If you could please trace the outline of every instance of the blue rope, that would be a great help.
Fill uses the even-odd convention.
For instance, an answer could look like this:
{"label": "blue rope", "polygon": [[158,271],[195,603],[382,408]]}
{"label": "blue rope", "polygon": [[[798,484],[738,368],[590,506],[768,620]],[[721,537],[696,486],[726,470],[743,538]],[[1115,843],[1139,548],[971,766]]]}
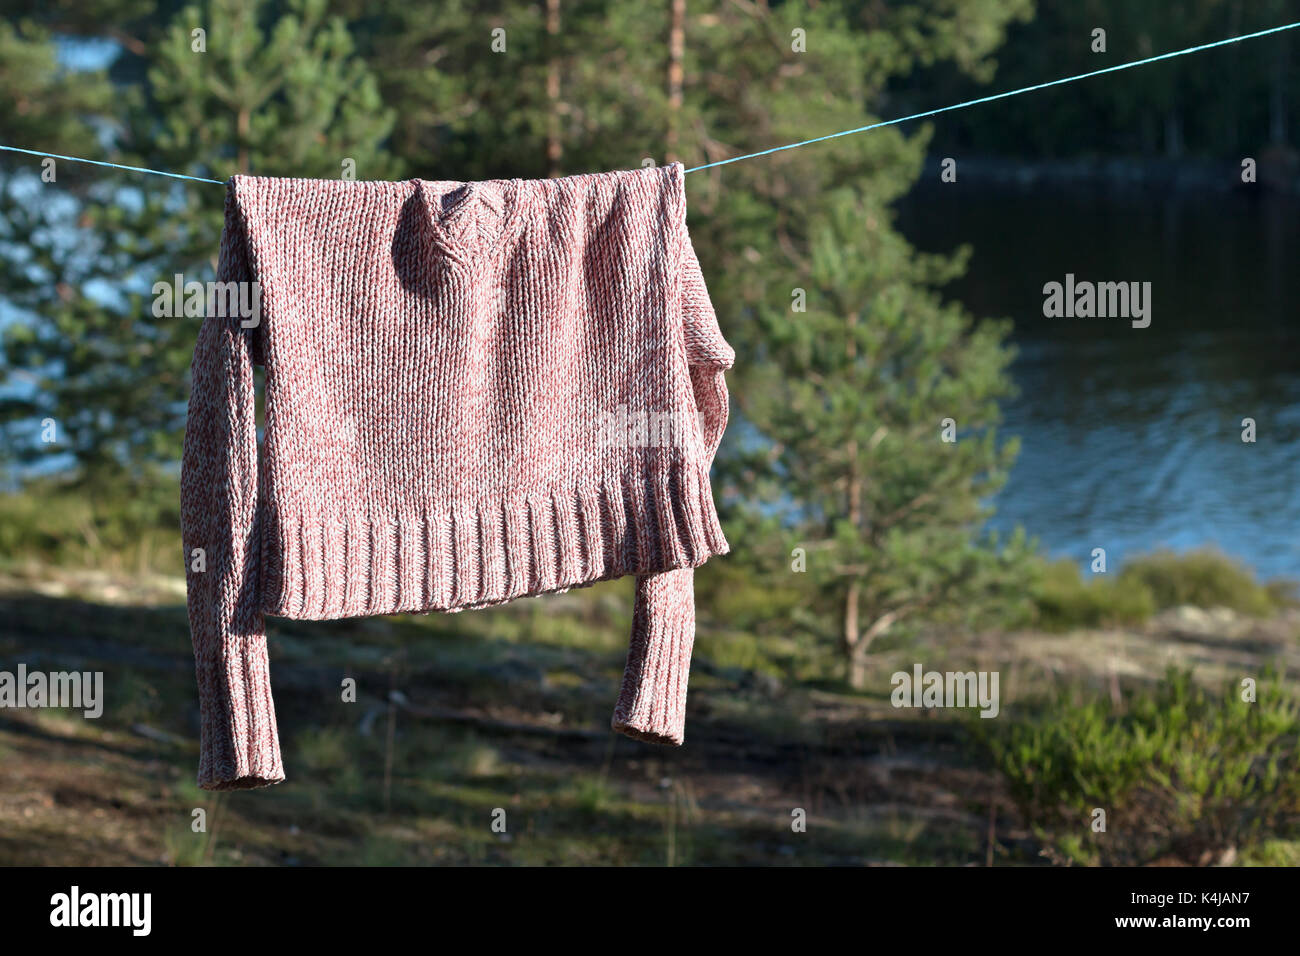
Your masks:
{"label": "blue rope", "polygon": [[1300,20],[1289,24],[1142,59],[1056,80],[967,101],[952,105],[834,133],[823,136],[710,163],[684,170],[688,173],[725,165],[747,159],[759,157],[836,138],[902,123],[1030,92],[1193,53],[1300,27]]}
{"label": "blue rope", "polygon": [[136,172],[140,172],[184,180],[224,185],[224,182],[205,178],[188,176],[179,174],[139,167],[49,153],[9,146],[0,145],[0,150],[27,154],[42,157],[46,157],[119,169]]}
{"label": "blue rope", "polygon": [[[1018,95],[1219,47],[1300,27],[1300,21],[1284,25],[1100,69],[1047,82],[863,126],[702,165],[684,171],[690,173],[776,153],[841,137],[899,124]],[[1,150],[150,174],[183,180],[224,185],[223,181],[168,172],[0,145]]]}

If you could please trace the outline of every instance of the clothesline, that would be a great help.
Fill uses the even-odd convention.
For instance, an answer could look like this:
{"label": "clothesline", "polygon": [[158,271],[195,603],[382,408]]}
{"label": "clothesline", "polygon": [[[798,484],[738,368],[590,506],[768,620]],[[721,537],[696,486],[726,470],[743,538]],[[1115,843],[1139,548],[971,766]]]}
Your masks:
{"label": "clothesline", "polygon": [[196,177],[142,167],[132,166],[63,155],[4,145],[0,145],[0,150],[87,164],[155,175],[184,180],[225,185],[225,182],[201,177]]}
{"label": "clothesline", "polygon": [[[969,100],[946,106],[750,153],[685,169],[686,174],[797,148],[833,139],[925,118],[944,113],[1098,76],[1286,31],[1300,27],[1300,20],[1288,24],[1161,54],[1013,90]],[[0,150],[161,176],[175,179],[223,185],[227,182],[135,166],[125,165],[10,146],[0,145]]]}

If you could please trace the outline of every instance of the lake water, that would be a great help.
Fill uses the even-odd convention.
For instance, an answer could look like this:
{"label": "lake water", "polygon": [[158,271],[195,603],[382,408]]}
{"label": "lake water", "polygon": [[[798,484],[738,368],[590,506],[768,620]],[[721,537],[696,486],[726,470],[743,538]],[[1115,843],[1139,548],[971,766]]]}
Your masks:
{"label": "lake water", "polygon": [[[1021,436],[1022,452],[996,505],[995,528],[1023,525],[1051,554],[1086,561],[1093,547],[1106,547],[1112,571],[1125,557],[1163,547],[1181,550],[1211,544],[1253,566],[1263,577],[1300,575],[1300,202],[1280,197],[1075,188],[1066,193],[1004,186],[920,186],[900,207],[900,226],[918,248],[941,252],[969,242],[975,250],[968,275],[948,289],[977,315],[1013,318],[1019,355],[1012,369],[1021,395],[1005,405],[1005,432]],[[1078,280],[1151,282],[1151,325],[1139,330],[1122,318],[1044,318],[1044,283],[1064,282],[1068,272]],[[1242,419],[1256,420],[1257,442],[1242,443]]]}

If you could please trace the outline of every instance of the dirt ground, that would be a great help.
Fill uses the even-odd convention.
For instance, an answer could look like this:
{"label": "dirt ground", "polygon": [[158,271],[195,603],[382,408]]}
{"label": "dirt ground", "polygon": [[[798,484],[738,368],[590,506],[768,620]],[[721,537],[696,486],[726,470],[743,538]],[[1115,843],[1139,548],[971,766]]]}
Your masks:
{"label": "dirt ground", "polygon": [[[0,864],[134,865],[257,864],[701,864],[996,865],[1046,863],[993,772],[973,756],[963,718],[931,710],[895,709],[888,701],[889,674],[920,664],[942,670],[995,669],[1000,673],[1003,709],[1057,681],[1085,679],[1101,693],[1117,693],[1122,681],[1155,679],[1173,662],[1209,682],[1256,674],[1267,664],[1300,671],[1300,615],[1251,622],[1225,611],[1173,610],[1134,630],[984,634],[955,645],[940,634],[880,656],[874,665],[881,693],[864,695],[768,680],[696,659],[685,747],[664,749],[613,735],[607,725],[622,661],[617,642],[594,650],[577,642],[494,639],[492,617],[482,633],[442,633],[413,618],[320,623],[270,622],[272,669],[288,781],[265,790],[215,795],[196,789],[197,715],[185,612],[172,581],[116,582],[89,576],[42,584],[13,579],[0,583],[0,670],[23,660],[31,670],[103,670],[110,704],[99,721],[58,710],[0,710]],[[339,675],[357,678],[358,703],[339,704]]]}

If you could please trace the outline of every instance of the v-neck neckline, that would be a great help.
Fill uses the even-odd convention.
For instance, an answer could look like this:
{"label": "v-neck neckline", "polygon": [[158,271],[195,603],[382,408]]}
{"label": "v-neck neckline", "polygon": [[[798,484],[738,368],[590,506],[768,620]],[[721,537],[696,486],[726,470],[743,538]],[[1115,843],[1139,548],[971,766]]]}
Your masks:
{"label": "v-neck neckline", "polygon": [[526,191],[520,179],[498,179],[479,182],[416,180],[416,191],[422,203],[435,241],[449,257],[467,264],[475,260],[493,257],[503,250],[518,231],[523,219],[521,214],[526,201]]}

